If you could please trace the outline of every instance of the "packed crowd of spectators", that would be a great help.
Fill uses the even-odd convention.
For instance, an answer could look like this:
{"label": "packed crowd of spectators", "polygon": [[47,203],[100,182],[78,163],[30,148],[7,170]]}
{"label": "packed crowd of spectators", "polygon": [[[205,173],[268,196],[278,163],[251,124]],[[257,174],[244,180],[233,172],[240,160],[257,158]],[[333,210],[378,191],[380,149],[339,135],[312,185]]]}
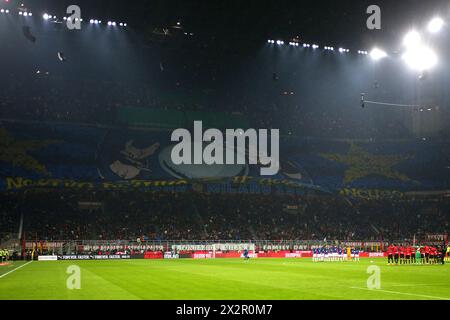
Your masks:
{"label": "packed crowd of spectators", "polygon": [[57,240],[134,240],[138,238],[145,240],[318,240],[324,239],[355,240],[406,239],[419,238],[429,234],[441,234],[449,231],[450,200],[362,200],[350,202],[340,197],[321,196],[317,197],[303,197],[283,195],[208,194],[196,192],[175,193],[161,192],[134,192],[118,191],[99,192],[85,191],[81,192],[45,191],[28,192],[26,196],[12,194],[5,196],[0,215],[2,222],[0,232],[17,232],[19,222],[20,212],[24,212],[24,223],[23,228],[26,239]]}
{"label": "packed crowd of spectators", "polygon": [[38,74],[31,76],[28,80],[12,79],[4,84],[0,93],[0,119],[13,119],[37,121],[49,121],[100,124],[121,124],[116,112],[122,107],[134,107],[177,110],[184,111],[217,111],[243,115],[254,128],[279,128],[284,135],[311,136],[329,138],[357,138],[396,139],[413,138],[412,129],[406,127],[404,118],[391,112],[382,119],[374,120],[369,116],[362,117],[356,112],[351,112],[344,108],[321,108],[293,99],[285,99],[282,92],[275,92],[267,96],[250,93],[241,95],[235,94],[228,100],[222,100],[223,94],[212,94],[205,88],[184,88],[176,84],[166,90],[160,90],[146,83],[120,81],[67,79],[55,76]]}

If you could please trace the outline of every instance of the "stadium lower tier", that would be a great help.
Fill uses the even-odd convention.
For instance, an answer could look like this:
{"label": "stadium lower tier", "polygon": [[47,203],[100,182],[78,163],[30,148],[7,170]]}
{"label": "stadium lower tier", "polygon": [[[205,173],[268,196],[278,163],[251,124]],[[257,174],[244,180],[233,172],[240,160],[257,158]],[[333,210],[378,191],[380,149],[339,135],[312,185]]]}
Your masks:
{"label": "stadium lower tier", "polygon": [[177,240],[302,240],[306,239],[319,240],[327,239],[389,241],[414,238],[418,241],[431,234],[448,234],[449,225],[450,202],[448,198],[421,200],[414,199],[404,200],[360,200],[352,202],[345,198],[328,196],[308,197],[289,195],[270,196],[245,194],[209,194],[194,192],[179,193],[112,191],[104,192],[92,191],[31,190],[25,193],[4,193],[0,195],[0,233],[4,241],[18,238],[18,232],[26,240],[107,240],[114,239],[152,241]]}

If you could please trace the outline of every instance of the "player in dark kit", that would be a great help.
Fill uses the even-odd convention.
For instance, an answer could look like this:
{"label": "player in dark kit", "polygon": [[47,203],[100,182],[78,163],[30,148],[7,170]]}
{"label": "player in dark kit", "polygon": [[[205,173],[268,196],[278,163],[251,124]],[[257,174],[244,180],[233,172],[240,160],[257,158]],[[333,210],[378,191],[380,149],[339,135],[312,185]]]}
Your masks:
{"label": "player in dark kit", "polygon": [[247,260],[249,260],[250,256],[249,258],[249,253],[248,249],[245,249],[243,255],[244,255],[244,259]]}

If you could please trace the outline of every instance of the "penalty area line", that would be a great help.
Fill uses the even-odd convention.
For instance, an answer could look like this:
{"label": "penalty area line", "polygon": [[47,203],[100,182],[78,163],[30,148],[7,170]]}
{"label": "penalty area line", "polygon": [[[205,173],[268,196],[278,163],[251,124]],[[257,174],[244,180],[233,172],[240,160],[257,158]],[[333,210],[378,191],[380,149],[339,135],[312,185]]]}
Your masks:
{"label": "penalty area line", "polygon": [[434,299],[445,300],[450,300],[450,298],[441,297],[435,296],[423,295],[419,294],[407,293],[394,291],[378,289],[372,289],[357,287],[349,287],[352,289],[364,290],[368,291],[377,292],[384,292],[388,293],[404,295],[422,297]]}
{"label": "penalty area line", "polygon": [[2,275],[0,275],[0,279],[17,270],[31,263],[32,262],[34,261],[30,261],[26,263],[6,273]]}

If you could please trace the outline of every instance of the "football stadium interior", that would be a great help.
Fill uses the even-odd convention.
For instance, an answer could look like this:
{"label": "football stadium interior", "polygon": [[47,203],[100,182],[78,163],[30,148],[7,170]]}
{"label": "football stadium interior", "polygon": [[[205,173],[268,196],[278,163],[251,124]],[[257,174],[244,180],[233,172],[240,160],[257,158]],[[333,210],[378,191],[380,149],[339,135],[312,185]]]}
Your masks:
{"label": "football stadium interior", "polygon": [[[0,0],[0,300],[71,299],[197,299],[316,300],[355,299],[450,300],[450,276],[448,239],[450,208],[450,11],[449,1],[384,1],[369,10],[370,1],[353,2],[293,1],[285,6],[275,2],[233,1],[201,2],[189,1],[80,1],[69,10],[69,1]],[[193,133],[198,122],[216,138],[192,139],[192,163],[180,163],[174,158],[178,145],[173,133],[180,129]],[[218,131],[228,138],[231,129],[246,147],[230,161],[226,152],[235,148],[218,141]],[[264,131],[271,147],[272,162],[278,169],[275,175],[261,175],[268,162],[261,152]],[[252,132],[259,132],[258,146],[252,146]],[[214,144],[214,164],[205,156]],[[227,162],[218,163],[222,154]]]}

